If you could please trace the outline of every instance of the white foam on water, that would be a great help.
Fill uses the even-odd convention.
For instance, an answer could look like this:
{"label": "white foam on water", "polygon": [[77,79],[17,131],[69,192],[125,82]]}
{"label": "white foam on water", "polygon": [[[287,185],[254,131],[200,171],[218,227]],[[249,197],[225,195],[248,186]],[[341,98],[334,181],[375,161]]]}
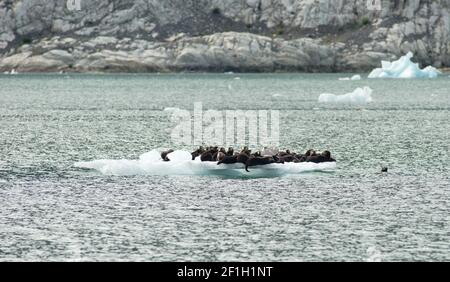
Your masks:
{"label": "white foam on water", "polygon": [[408,52],[406,55],[397,60],[392,62],[386,61],[381,61],[382,67],[380,68],[376,68],[369,74],[368,78],[436,78],[441,72],[432,66],[428,66],[424,69],[420,69],[418,63],[414,63],[410,60],[413,56],[413,52]]}
{"label": "white foam on water", "polygon": [[210,175],[234,177],[277,177],[290,174],[298,174],[307,172],[322,171],[333,171],[336,167],[336,163],[332,162],[315,164],[316,163],[296,163],[274,164],[259,166],[249,167],[250,172],[246,172],[243,164],[223,164],[219,165],[215,162],[201,162],[198,157],[192,162],[190,152],[184,151],[176,151],[168,155],[170,162],[163,162],[158,151],[154,150],[140,156],[138,160],[129,160],[125,159],[119,160],[107,160],[107,159],[84,162],[78,162],[74,164],[75,167],[95,170],[105,175],[116,175],[120,176],[139,175],[156,175],[160,176],[179,175],[200,175],[198,176]]}
{"label": "white foam on water", "polygon": [[353,92],[342,95],[338,95],[326,93],[320,95],[318,99],[318,103],[331,103],[354,104],[366,104],[372,102],[373,100],[371,95],[373,91],[370,87],[366,86],[364,87],[355,89]]}

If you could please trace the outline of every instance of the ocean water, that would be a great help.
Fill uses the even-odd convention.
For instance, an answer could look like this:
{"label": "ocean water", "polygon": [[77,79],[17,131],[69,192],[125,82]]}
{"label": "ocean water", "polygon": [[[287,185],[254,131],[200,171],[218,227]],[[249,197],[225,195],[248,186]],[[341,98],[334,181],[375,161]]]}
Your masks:
{"label": "ocean water", "polygon": [[[0,261],[68,260],[73,261],[168,261],[172,260],[189,261],[433,261],[450,260],[450,141],[450,78],[403,80],[388,79],[372,80],[340,81],[344,74],[154,74],[142,75],[21,74],[0,76]],[[155,175],[138,174],[116,175],[75,167],[76,162],[109,159],[134,160],[151,149],[172,147],[170,133],[174,125],[166,108],[171,107],[193,110],[193,102],[202,102],[204,109],[280,110],[280,147],[303,152],[308,148],[328,149],[337,160],[337,167],[331,171],[311,171],[298,174],[254,178],[226,177],[215,175]],[[372,103],[361,105],[318,103],[320,93],[346,94],[364,85],[373,89]],[[388,173],[380,173],[382,165],[390,168]]]}

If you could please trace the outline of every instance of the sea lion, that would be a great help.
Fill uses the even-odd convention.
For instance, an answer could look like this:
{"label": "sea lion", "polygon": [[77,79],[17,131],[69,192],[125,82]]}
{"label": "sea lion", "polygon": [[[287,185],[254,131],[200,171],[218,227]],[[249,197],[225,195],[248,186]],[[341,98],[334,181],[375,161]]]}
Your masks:
{"label": "sea lion", "polygon": [[241,153],[237,155],[236,158],[238,163],[241,163],[246,164],[247,160],[251,157],[247,154],[245,153]]}
{"label": "sea lion", "polygon": [[295,158],[292,154],[286,154],[278,157],[283,160],[285,162],[293,162]]}
{"label": "sea lion", "polygon": [[216,161],[215,156],[218,151],[218,147],[216,146],[214,147],[209,147],[208,146],[209,150],[207,150],[203,153],[202,153],[200,157],[202,162],[209,161]]}
{"label": "sea lion", "polygon": [[308,150],[304,153],[306,154],[301,155],[297,155],[296,157],[298,160],[298,162],[306,162],[308,157],[316,155],[316,154],[315,150],[311,149]]}
{"label": "sea lion", "polygon": [[239,155],[234,155],[232,156],[224,156],[222,159],[218,161],[217,165],[224,164],[234,164],[238,162],[237,160],[238,156]]}
{"label": "sea lion", "polygon": [[246,145],[241,151],[241,153],[244,153],[249,156],[251,155],[251,149],[250,151]]}
{"label": "sea lion", "polygon": [[162,160],[166,162],[170,161],[171,160],[167,157],[168,155],[169,154],[175,151],[171,149],[170,150],[161,152],[161,156]]}
{"label": "sea lion", "polygon": [[224,148],[220,148],[220,150],[214,153],[213,156],[213,161],[218,161],[226,155],[226,152]]}
{"label": "sea lion", "polygon": [[247,161],[245,165],[245,169],[247,172],[251,172],[248,169],[248,167],[253,166],[262,165],[266,165],[270,164],[275,163],[275,159],[272,157],[250,157]]}
{"label": "sea lion", "polygon": [[280,156],[282,156],[291,155],[291,154],[290,150],[285,150],[287,151],[281,151],[277,154]]}
{"label": "sea lion", "polygon": [[251,155],[251,156],[256,157],[262,157],[261,153],[262,152],[258,151],[252,154]]}
{"label": "sea lion", "polygon": [[335,159],[331,157],[331,155],[330,151],[326,150],[322,152],[322,156],[324,156],[327,162],[336,162],[336,160]]}
{"label": "sea lion", "polygon": [[201,145],[198,149],[191,153],[192,157],[192,160],[196,160],[194,159],[196,158],[205,152],[205,150]]}
{"label": "sea lion", "polygon": [[208,151],[207,151],[201,154],[200,158],[202,162],[213,161],[213,155],[210,150]]}
{"label": "sea lion", "polygon": [[309,162],[317,163],[330,162],[336,162],[336,160],[332,158],[331,159],[331,154],[329,151],[325,151],[318,155],[317,154],[307,157],[306,161]]}
{"label": "sea lion", "polygon": [[226,156],[233,156],[234,154],[234,149],[231,147],[229,147],[227,153],[226,151]]}

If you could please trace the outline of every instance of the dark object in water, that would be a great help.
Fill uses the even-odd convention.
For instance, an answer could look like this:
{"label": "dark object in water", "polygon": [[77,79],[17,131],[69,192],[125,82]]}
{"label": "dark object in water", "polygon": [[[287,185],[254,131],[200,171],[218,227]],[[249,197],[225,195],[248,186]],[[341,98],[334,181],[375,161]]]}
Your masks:
{"label": "dark object in water", "polygon": [[386,167],[382,167],[381,172],[384,173],[388,172],[388,168]]}

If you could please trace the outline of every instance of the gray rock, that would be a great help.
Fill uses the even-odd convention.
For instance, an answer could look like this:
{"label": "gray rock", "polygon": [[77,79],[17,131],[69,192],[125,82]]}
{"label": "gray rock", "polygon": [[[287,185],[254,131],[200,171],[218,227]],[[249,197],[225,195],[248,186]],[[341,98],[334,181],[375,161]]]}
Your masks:
{"label": "gray rock", "polygon": [[381,11],[368,10],[366,0],[309,1],[277,0],[200,0],[196,1],[174,0],[81,0],[81,11],[67,10],[66,1],[28,0],[6,1],[0,1],[0,71],[16,68],[20,71],[55,71],[68,68],[74,71],[159,71],[182,70],[210,70],[221,71],[230,69],[256,71],[293,70],[316,71],[332,71],[365,70],[378,66],[380,59],[391,59],[409,51],[415,52],[417,59],[424,63],[442,67],[450,67],[450,0],[429,1],[425,0],[397,1],[382,1]]}

